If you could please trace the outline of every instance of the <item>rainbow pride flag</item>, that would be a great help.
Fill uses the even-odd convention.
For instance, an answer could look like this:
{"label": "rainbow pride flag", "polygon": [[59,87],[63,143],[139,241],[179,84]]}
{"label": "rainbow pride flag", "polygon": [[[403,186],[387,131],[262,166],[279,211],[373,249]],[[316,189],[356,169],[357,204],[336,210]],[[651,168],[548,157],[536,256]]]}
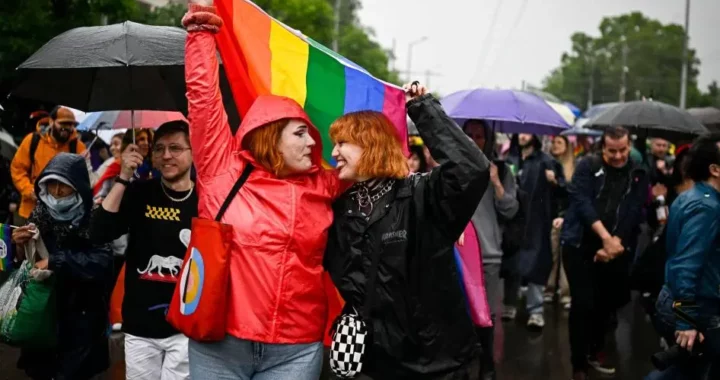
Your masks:
{"label": "rainbow pride flag", "polygon": [[12,249],[12,239],[11,226],[6,224],[0,224],[0,271],[8,272],[12,270],[13,257],[14,257]]}
{"label": "rainbow pride flag", "polygon": [[394,123],[404,148],[407,153],[407,125],[404,92],[400,87],[380,81],[359,66],[308,37],[274,19],[251,1],[243,0],[215,0],[215,5],[224,25],[216,39],[236,105],[241,115],[245,114],[257,96],[270,94],[286,96],[295,100],[303,107],[321,134],[323,141],[323,157],[328,162],[332,162],[331,153],[333,147],[329,139],[329,127],[334,120],[347,113],[364,110],[382,111]]}

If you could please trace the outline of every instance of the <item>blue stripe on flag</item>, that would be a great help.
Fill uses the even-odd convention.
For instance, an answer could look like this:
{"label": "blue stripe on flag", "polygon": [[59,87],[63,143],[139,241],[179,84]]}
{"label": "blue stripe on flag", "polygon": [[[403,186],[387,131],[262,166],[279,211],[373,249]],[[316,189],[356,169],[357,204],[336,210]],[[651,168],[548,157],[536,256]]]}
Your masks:
{"label": "blue stripe on flag", "polygon": [[349,67],[345,67],[346,90],[345,97],[345,106],[344,113],[348,113],[353,112],[367,110],[382,112],[383,108],[385,92],[385,88],[384,84],[367,74]]}

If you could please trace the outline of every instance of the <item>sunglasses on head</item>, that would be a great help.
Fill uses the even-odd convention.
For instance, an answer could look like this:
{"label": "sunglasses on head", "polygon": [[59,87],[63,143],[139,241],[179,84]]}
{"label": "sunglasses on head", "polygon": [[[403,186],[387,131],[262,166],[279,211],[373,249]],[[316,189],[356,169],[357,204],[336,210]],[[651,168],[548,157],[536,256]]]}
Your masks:
{"label": "sunglasses on head", "polygon": [[59,121],[61,122],[57,122],[57,124],[64,127],[68,127],[73,128],[77,126],[78,124],[77,122],[69,121]]}

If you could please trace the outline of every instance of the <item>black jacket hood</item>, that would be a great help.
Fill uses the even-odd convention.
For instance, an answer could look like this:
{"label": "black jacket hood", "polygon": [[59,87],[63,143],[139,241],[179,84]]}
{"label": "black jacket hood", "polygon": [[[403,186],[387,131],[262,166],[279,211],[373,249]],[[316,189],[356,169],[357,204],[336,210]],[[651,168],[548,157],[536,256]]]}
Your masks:
{"label": "black jacket hood", "polygon": [[68,153],[59,153],[50,161],[35,181],[35,194],[39,199],[40,193],[40,189],[39,185],[42,179],[49,175],[56,175],[65,178],[76,190],[81,197],[85,211],[85,215],[89,217],[92,204],[92,193],[87,166],[84,158],[80,155]]}

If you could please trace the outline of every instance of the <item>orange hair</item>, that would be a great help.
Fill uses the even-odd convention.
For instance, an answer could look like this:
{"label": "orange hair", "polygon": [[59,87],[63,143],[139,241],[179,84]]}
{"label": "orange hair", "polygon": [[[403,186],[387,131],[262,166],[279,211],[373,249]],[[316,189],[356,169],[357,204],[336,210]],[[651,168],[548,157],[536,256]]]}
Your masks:
{"label": "orange hair", "polygon": [[336,120],[330,127],[329,135],[333,143],[342,142],[348,142],[360,146],[363,150],[357,170],[357,175],[372,178],[392,178],[401,179],[407,177],[409,173],[409,169],[406,158],[403,153],[398,133],[392,123],[384,114],[374,111],[360,111],[347,114]]}
{"label": "orange hair", "polygon": [[278,144],[283,130],[287,125],[289,121],[288,119],[282,119],[264,125],[249,132],[243,139],[242,145],[243,149],[248,150],[260,165],[277,176],[279,175],[284,166],[284,160],[278,148]]}

